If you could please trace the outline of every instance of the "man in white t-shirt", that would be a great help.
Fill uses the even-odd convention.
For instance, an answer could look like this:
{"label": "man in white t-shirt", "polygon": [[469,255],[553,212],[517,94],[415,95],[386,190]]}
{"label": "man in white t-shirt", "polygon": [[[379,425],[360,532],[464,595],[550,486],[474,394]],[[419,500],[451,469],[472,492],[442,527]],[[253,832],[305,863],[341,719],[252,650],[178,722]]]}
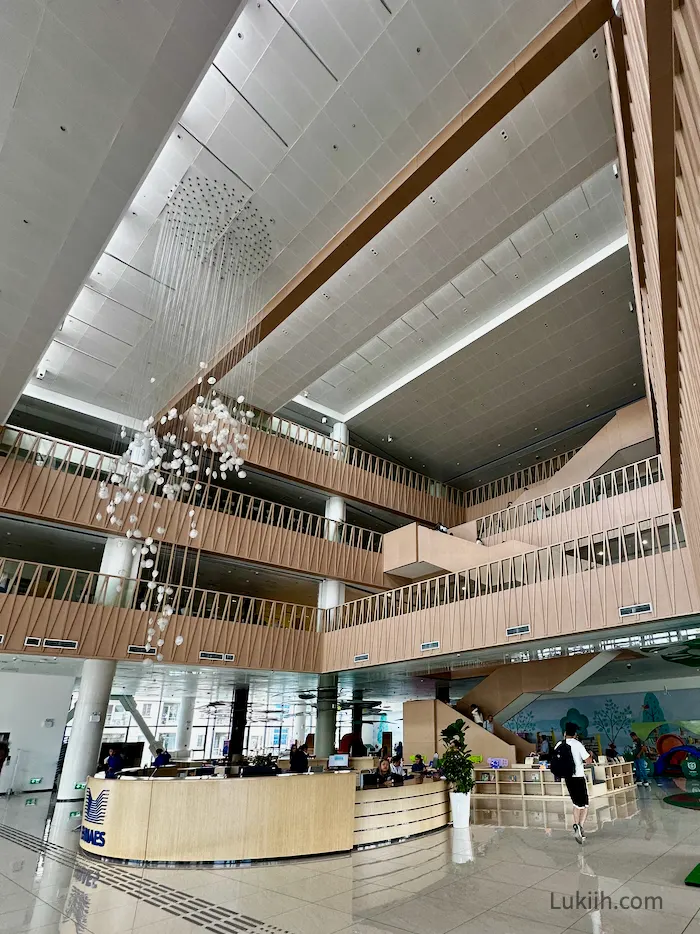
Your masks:
{"label": "man in white t-shirt", "polygon": [[574,771],[573,776],[564,778],[573,806],[573,831],[577,842],[582,843],[585,838],[583,827],[587,814],[589,802],[588,788],[585,776],[584,764],[590,762],[592,757],[586,748],[577,738],[577,725],[569,722],[565,724],[565,735],[564,740],[570,747],[574,763]]}

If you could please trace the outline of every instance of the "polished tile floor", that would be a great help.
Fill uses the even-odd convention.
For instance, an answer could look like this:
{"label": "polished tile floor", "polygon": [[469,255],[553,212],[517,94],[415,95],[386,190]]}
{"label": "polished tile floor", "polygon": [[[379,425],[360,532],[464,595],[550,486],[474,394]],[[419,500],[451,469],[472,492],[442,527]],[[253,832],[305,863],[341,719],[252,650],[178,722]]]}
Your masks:
{"label": "polished tile floor", "polygon": [[[664,805],[662,797],[677,788],[655,785],[603,801],[591,821],[588,838],[582,848],[573,840],[563,803],[528,801],[524,812],[515,801],[500,809],[481,800],[470,833],[440,831],[415,840],[345,856],[229,869],[140,869],[102,864],[77,854],[77,805],[51,806],[48,796],[0,798],[0,933],[5,934],[125,934],[136,931],[140,934],[280,934],[399,934],[404,931],[425,934],[551,934],[569,929],[578,934],[657,934],[700,934],[700,890],[683,886],[684,877],[700,859],[700,813]],[[597,909],[594,893],[603,893],[607,900]]]}

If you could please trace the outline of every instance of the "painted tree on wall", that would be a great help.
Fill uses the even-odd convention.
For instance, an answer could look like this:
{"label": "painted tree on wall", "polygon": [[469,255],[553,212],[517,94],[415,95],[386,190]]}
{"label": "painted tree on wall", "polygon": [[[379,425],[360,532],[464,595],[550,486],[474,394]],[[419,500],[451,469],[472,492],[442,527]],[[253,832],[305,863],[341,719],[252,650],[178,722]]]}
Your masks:
{"label": "painted tree on wall", "polygon": [[579,737],[583,738],[588,736],[588,732],[589,718],[576,708],[569,708],[565,716],[560,719],[560,727],[563,734],[566,724],[570,722],[576,724]]}
{"label": "painted tree on wall", "polygon": [[504,727],[516,733],[536,733],[536,722],[532,710],[524,709],[504,723]]}
{"label": "painted tree on wall", "polygon": [[614,742],[619,733],[623,730],[629,732],[632,720],[632,711],[630,706],[620,707],[609,697],[602,708],[596,709],[593,713],[593,724],[596,729],[608,736],[608,742]]}
{"label": "painted tree on wall", "polygon": [[665,721],[665,715],[660,702],[656,694],[652,692],[647,692],[644,697],[642,708],[642,722],[655,722],[662,725],[657,728],[659,736],[672,731],[672,726]]}

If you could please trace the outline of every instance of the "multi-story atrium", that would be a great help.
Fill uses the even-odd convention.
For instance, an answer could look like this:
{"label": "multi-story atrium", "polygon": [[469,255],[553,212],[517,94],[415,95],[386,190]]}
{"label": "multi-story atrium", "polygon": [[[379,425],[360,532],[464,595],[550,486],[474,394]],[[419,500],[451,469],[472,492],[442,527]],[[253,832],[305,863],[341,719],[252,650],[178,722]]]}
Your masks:
{"label": "multi-story atrium", "polygon": [[700,931],[696,835],[700,830],[700,261],[694,225],[700,214],[700,0],[4,0],[0,13],[0,932],[51,934],[404,934],[641,931]]}

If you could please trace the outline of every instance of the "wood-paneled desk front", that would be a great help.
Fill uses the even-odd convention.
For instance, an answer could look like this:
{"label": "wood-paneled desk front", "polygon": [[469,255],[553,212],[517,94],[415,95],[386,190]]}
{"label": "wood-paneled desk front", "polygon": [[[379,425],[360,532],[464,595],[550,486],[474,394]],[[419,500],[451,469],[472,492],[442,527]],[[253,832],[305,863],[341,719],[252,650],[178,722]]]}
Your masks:
{"label": "wood-paneled desk front", "polygon": [[450,817],[446,782],[407,782],[401,787],[356,790],[356,772],[348,772],[225,779],[221,778],[135,779],[107,780],[93,777],[88,780],[80,844],[82,849],[103,858],[148,863],[226,862],[274,859],[349,851],[355,846],[397,840],[448,825]]}

